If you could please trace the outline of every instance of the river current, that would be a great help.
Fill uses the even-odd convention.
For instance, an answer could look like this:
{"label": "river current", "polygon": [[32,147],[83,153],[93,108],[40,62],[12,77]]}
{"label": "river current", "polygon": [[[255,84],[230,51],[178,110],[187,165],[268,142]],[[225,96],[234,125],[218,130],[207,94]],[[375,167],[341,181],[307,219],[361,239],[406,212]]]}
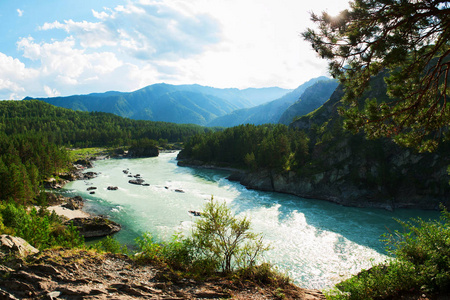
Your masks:
{"label": "river current", "polygon": [[[65,185],[65,193],[70,196],[79,195],[86,199],[85,212],[105,215],[122,225],[122,230],[114,236],[121,243],[133,245],[136,238],[146,231],[161,238],[168,238],[176,232],[188,233],[196,217],[188,211],[201,211],[204,204],[213,196],[215,200],[225,201],[236,215],[243,215],[251,217],[253,232],[262,233],[265,241],[272,246],[265,258],[303,287],[320,289],[327,288],[351,275],[390,258],[385,254],[384,243],[380,241],[382,233],[393,232],[401,228],[394,219],[407,220],[412,217],[420,217],[424,219],[434,219],[438,217],[438,212],[413,210],[397,210],[393,212],[377,209],[366,209],[345,207],[324,201],[300,198],[295,196],[276,193],[248,190],[238,183],[226,180],[230,172],[214,170],[179,167],[176,163],[176,153],[161,153],[159,157],[136,159],[115,159],[96,161],[94,168],[88,171],[99,172],[99,176],[88,181],[76,181]],[[129,183],[130,175],[140,174],[149,186],[134,185]],[[90,194],[87,187],[97,187],[94,194]],[[117,186],[118,190],[112,191],[107,189],[108,186]],[[122,170],[128,170],[129,174],[125,174]]]}

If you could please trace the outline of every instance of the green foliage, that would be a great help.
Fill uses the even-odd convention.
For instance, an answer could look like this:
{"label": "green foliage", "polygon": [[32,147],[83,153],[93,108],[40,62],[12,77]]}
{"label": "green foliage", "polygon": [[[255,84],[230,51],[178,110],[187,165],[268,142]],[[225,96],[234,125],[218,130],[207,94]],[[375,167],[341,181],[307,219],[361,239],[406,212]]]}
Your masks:
{"label": "green foliage", "polygon": [[291,279],[286,275],[281,273],[277,270],[269,263],[261,263],[263,264],[249,266],[241,269],[236,272],[236,276],[238,280],[242,281],[243,280],[248,280],[262,284],[267,285],[284,286],[290,283]]}
{"label": "green foliage", "polygon": [[386,241],[389,251],[396,258],[387,263],[375,266],[369,270],[363,271],[359,274],[337,285],[337,290],[330,293],[329,299],[394,299],[406,294],[448,295],[450,291],[450,213],[444,210],[439,221],[425,221],[421,219],[414,219],[409,222],[400,222],[403,226],[405,231],[386,235]]}
{"label": "green foliage", "polygon": [[230,165],[235,167],[256,169],[261,168],[267,168],[281,170],[286,170],[295,169],[303,163],[308,154],[308,139],[304,133],[296,130],[290,129],[284,125],[259,125],[259,126],[247,124],[225,129],[217,132],[194,136],[187,142],[180,156],[211,163]]}
{"label": "green foliage", "polygon": [[261,254],[269,248],[263,244],[261,235],[250,232],[250,220],[245,217],[239,218],[235,217],[225,203],[220,203],[212,199],[205,206],[200,219],[197,222],[192,234],[192,242],[195,249],[203,256],[217,262],[222,272],[231,272],[235,267],[240,268],[245,268],[253,266]]}
{"label": "green foliage", "polygon": [[[246,274],[245,276],[263,277],[264,266],[259,269],[255,266],[256,260],[269,248],[263,244],[261,235],[250,232],[250,221],[246,218],[236,218],[225,204],[211,200],[204,208],[201,217],[196,223],[191,236],[186,238],[178,234],[174,235],[169,242],[157,242],[148,232],[136,240],[139,250],[137,257],[138,261],[144,262],[163,263],[176,270],[199,275],[211,275],[218,271],[229,273],[237,269]],[[269,272],[272,276],[275,272]]]}
{"label": "green foliage", "polygon": [[[448,101],[450,94],[450,46],[449,42],[450,32],[450,5],[448,1],[408,1],[389,0],[383,1],[355,0],[350,3],[351,9],[343,11],[337,16],[333,17],[324,12],[320,15],[312,14],[312,19],[320,28],[316,31],[309,29],[302,36],[312,44],[313,49],[323,58],[328,59],[331,73],[345,86],[344,100],[346,107],[340,111],[346,118],[345,127],[355,132],[363,128],[368,137],[375,138],[383,136],[392,138],[398,144],[415,147],[422,151],[434,151],[442,137],[449,137],[450,108]],[[389,99],[368,100],[362,108],[358,102],[371,87],[370,79],[384,71],[387,75],[386,81]]]}
{"label": "green foliage", "polygon": [[100,252],[106,252],[116,254],[123,254],[128,255],[129,253],[127,246],[125,245],[120,244],[114,237],[108,236],[107,237],[101,240],[92,246],[92,248]]}
{"label": "green foliage", "polygon": [[21,237],[35,247],[41,250],[56,246],[71,247],[78,247],[84,245],[84,240],[79,234],[76,228],[71,224],[68,226],[63,225],[59,217],[53,212],[51,213],[44,209],[37,211],[34,207],[29,211],[23,206],[19,206],[13,203],[0,204],[0,214],[3,220],[3,226],[2,233],[12,234]]}
{"label": "green foliage", "polygon": [[26,101],[0,101],[0,133],[4,132],[7,136],[40,136],[52,144],[79,147],[114,147],[132,144],[133,140],[147,139],[174,142],[179,142],[195,134],[211,130],[197,125],[184,125],[171,123],[133,120],[102,112],[84,112],[71,110],[53,106],[42,101],[32,100]]}

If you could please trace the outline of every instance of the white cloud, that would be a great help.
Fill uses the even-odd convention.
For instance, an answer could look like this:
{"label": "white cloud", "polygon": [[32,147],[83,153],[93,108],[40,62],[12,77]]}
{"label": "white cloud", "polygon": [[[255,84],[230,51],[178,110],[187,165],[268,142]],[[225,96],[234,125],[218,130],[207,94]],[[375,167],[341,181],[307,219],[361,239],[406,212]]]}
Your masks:
{"label": "white cloud", "polygon": [[47,96],[50,97],[56,97],[62,95],[55,89],[53,89],[49,87],[46,85],[44,85],[44,90]]}
{"label": "white cloud", "polygon": [[[331,14],[345,7],[345,1],[316,0],[307,4],[297,0],[189,0],[129,0],[127,4],[110,8],[105,8],[101,11],[91,10],[94,21],[72,20],[50,20],[39,27],[43,35],[20,38],[16,46],[25,59],[21,60],[0,53],[0,98],[32,96],[67,95],[111,90],[130,91],[161,81],[174,84],[195,83],[218,87],[248,87],[277,86],[294,88],[308,79],[326,74],[326,61],[318,59],[308,43],[301,40],[300,33],[311,25],[308,11],[320,12],[326,6]],[[54,30],[67,36],[57,39],[52,37]],[[33,69],[24,65],[28,60],[32,60]]]}
{"label": "white cloud", "polygon": [[84,48],[98,48],[107,46],[117,48],[116,50],[141,60],[151,60],[163,58],[176,59],[180,57],[186,57],[203,52],[203,47],[219,42],[220,29],[215,19],[208,15],[194,13],[169,5],[169,3],[152,1],[140,1],[142,2],[129,3],[125,6],[118,6],[113,10],[99,12],[92,10],[93,16],[97,18],[99,22],[94,22],[66,20],[62,23],[56,21],[52,23],[46,23],[40,27],[41,30],[62,29],[76,38]]}
{"label": "white cloud", "polygon": [[17,9],[18,16],[21,17],[23,16],[24,11],[20,9]]}

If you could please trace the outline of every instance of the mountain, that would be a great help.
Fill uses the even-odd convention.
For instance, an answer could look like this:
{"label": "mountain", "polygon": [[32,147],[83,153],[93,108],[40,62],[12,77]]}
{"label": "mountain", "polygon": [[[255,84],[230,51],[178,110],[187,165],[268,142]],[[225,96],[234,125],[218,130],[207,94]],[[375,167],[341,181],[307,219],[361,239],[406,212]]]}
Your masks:
{"label": "mountain", "polygon": [[41,100],[56,106],[83,111],[97,111],[106,112],[133,119],[171,122],[176,123],[190,123],[204,125],[216,118],[227,114],[237,109],[248,107],[277,98],[291,91],[279,88],[247,89],[243,90],[235,89],[220,89],[195,85],[171,85],[162,83],[151,85],[136,91],[128,93],[116,92],[96,93],[85,95],[75,95],[66,97],[36,98],[27,97],[23,100],[36,99]]}
{"label": "mountain", "polygon": [[327,101],[338,86],[338,81],[331,79],[327,80],[321,80],[305,90],[298,101],[293,104],[284,112],[280,118],[279,123],[289,125],[295,118],[300,117],[309,113],[315,110]]}
{"label": "mountain", "polygon": [[258,125],[268,123],[278,123],[281,116],[288,107],[298,100],[300,96],[304,93],[306,89],[321,80],[330,80],[326,77],[319,77],[310,80],[301,85],[293,91],[275,100],[255,107],[236,110],[226,115],[219,117],[208,123],[208,126],[217,126],[230,127],[248,123]]}

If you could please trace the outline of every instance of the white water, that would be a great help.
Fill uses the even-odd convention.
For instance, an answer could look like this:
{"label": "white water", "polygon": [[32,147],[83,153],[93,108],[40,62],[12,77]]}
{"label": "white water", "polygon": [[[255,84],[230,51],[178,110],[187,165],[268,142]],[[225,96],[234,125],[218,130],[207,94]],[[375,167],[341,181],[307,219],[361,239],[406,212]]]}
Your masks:
{"label": "white water", "polygon": [[[123,230],[114,236],[121,242],[130,245],[134,243],[134,239],[147,231],[165,239],[177,231],[188,232],[196,218],[187,211],[192,210],[200,211],[205,202],[213,195],[216,200],[226,201],[237,215],[245,215],[250,216],[254,232],[262,232],[265,240],[272,246],[265,258],[287,274],[298,284],[303,287],[323,289],[329,287],[347,277],[388,258],[384,253],[384,246],[380,239],[381,234],[400,228],[392,217],[404,220],[411,217],[436,218],[439,213],[410,210],[399,210],[392,212],[382,210],[350,208],[318,200],[309,200],[289,195],[249,190],[237,183],[231,182],[225,179],[230,173],[222,171],[177,167],[175,158],[177,153],[163,153],[157,158],[109,160],[97,161],[92,171],[101,173],[97,178],[87,181],[78,181],[67,184],[66,189],[67,194],[78,194],[87,200],[85,211],[97,214],[103,214],[123,225]],[[122,172],[126,168],[134,175],[139,173],[149,186],[129,185],[128,180],[132,179]],[[86,189],[90,186],[98,187],[92,196]],[[118,186],[119,190],[113,191],[107,190],[107,186]],[[180,188],[184,193],[176,192]]]}

